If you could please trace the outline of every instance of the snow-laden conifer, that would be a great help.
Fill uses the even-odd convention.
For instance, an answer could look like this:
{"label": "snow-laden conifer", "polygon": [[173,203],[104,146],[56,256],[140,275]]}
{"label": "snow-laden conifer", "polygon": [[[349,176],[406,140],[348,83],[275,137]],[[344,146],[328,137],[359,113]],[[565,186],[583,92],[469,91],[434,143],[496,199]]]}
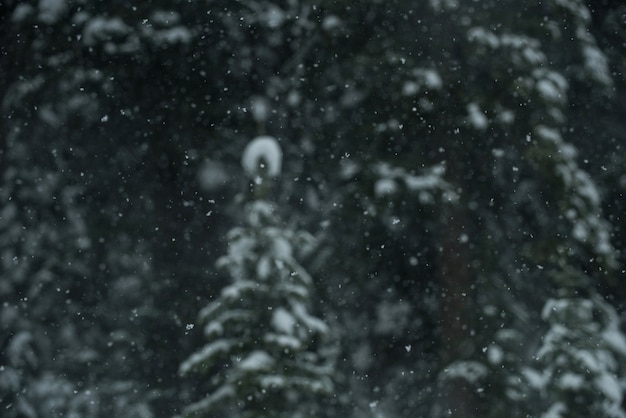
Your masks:
{"label": "snow-laden conifer", "polygon": [[[219,296],[200,311],[198,319],[207,343],[183,362],[180,367],[180,374],[200,373],[208,378],[208,391],[203,399],[187,407],[183,416],[220,416],[223,412],[243,417],[293,417],[303,401],[320,394],[329,393],[332,388],[331,369],[323,350],[324,341],[328,333],[328,326],[310,312],[313,280],[297,258],[314,247],[314,238],[308,233],[284,227],[273,203],[266,200],[253,200],[244,208],[244,225],[232,228],[227,235],[228,252],[217,260],[216,266],[230,277],[230,283],[223,288]],[[244,157],[244,169],[248,160]]]}
{"label": "snow-laden conifer", "polygon": [[547,301],[542,312],[542,317],[550,326],[537,353],[537,358],[541,366],[539,370],[526,369],[525,373],[532,386],[537,389],[547,403],[544,417],[579,417],[626,418],[626,412],[623,407],[624,385],[620,380],[626,353],[626,340],[619,328],[619,318],[616,310],[599,296],[588,298],[556,298]]}

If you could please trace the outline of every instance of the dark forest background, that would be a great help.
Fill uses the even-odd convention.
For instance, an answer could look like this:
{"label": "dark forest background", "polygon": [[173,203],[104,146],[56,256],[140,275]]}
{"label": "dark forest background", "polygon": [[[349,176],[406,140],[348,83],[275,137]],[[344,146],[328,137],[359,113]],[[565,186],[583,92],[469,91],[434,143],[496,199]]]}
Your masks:
{"label": "dark forest background", "polygon": [[[138,2],[87,0],[3,1],[0,7],[0,416],[9,418],[100,417],[244,416],[249,417],[626,417],[625,255],[626,245],[626,6],[619,1],[407,0],[368,1],[258,0],[159,0]],[[282,170],[276,177],[249,178],[240,165],[245,146],[261,135],[274,138],[282,150]],[[256,289],[233,295],[242,280],[285,287],[295,274],[302,282],[274,304],[287,306],[269,315],[266,300],[278,293]],[[306,384],[280,385],[293,373],[307,371],[312,358],[323,362]],[[210,322],[219,305],[219,316],[245,311],[249,322]],[[234,389],[222,404],[189,407],[226,389]],[[192,356],[235,341],[219,360]],[[295,339],[270,339],[269,328]],[[278,340],[293,344],[281,352]],[[198,372],[183,373],[191,362]]]}

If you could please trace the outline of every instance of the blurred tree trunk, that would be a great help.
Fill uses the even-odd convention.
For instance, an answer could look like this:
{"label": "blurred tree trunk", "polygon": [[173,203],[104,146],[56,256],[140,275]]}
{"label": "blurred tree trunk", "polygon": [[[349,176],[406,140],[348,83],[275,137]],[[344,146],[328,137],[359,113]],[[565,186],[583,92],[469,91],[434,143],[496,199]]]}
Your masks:
{"label": "blurred tree trunk", "polygon": [[[438,249],[439,256],[437,273],[439,286],[439,329],[440,341],[439,356],[442,373],[451,363],[468,359],[473,353],[472,333],[473,323],[471,315],[474,310],[473,295],[473,275],[471,271],[471,258],[469,240],[469,215],[462,196],[458,202],[443,204],[438,226],[439,240],[441,245]],[[471,383],[459,377],[452,380],[444,379],[442,385],[440,411],[447,415],[452,411],[453,416],[470,418],[475,416],[475,401]],[[450,150],[450,158],[446,161],[448,178],[452,184],[462,184],[463,162],[451,143]]]}

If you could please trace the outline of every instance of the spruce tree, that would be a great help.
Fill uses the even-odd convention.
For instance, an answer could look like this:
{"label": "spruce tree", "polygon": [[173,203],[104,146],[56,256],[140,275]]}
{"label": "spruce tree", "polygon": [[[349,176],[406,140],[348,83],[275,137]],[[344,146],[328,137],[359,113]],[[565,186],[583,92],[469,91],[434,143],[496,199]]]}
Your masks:
{"label": "spruce tree", "polygon": [[540,366],[538,370],[526,369],[526,375],[529,381],[543,396],[545,412],[543,416],[558,417],[583,417],[622,418],[626,417],[626,412],[623,407],[624,385],[620,380],[626,355],[626,340],[619,328],[619,318],[615,309],[598,296],[588,298],[576,297],[549,299],[541,315],[549,324],[550,328],[543,339],[542,344],[537,353],[537,359]]}
{"label": "spruce tree", "polygon": [[214,416],[219,412],[235,414],[242,417],[298,417],[298,408],[312,396],[329,392],[332,387],[329,364],[323,352],[323,342],[329,330],[324,322],[310,313],[313,279],[298,261],[298,256],[313,248],[314,238],[308,233],[290,229],[281,222],[276,205],[265,198],[268,194],[272,175],[276,175],[280,167],[280,150],[272,137],[259,137],[247,148],[243,160],[244,169],[253,179],[253,195],[244,208],[244,225],[231,229],[227,235],[228,253],[217,260],[217,267],[226,272],[231,281],[221,292],[219,296],[200,311],[198,319],[207,343],[180,365],[181,375],[197,373],[207,376],[208,390],[203,399],[187,407],[182,414],[187,417]]}

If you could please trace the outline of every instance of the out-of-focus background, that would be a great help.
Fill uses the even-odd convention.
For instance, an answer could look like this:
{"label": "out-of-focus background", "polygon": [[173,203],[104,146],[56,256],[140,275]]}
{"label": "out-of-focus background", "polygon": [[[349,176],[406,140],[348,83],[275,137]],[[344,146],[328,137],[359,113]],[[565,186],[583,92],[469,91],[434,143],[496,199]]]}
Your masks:
{"label": "out-of-focus background", "polygon": [[626,243],[626,6],[619,1],[407,0],[368,1],[320,0],[159,0],[138,2],[86,0],[0,1],[0,416],[8,418],[196,417],[626,417],[625,255]]}

